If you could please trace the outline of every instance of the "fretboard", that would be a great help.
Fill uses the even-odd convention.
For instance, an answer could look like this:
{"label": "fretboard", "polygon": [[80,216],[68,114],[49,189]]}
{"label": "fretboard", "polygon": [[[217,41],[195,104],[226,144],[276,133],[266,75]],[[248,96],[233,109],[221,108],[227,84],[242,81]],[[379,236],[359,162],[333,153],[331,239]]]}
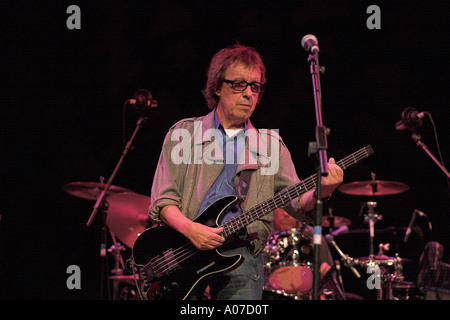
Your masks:
{"label": "fretboard", "polygon": [[[294,185],[279,192],[274,196],[268,199],[226,222],[221,226],[224,227],[222,234],[225,238],[258,219],[268,214],[278,208],[282,207],[301,195],[305,192],[316,189],[317,179],[317,172],[315,174]],[[335,163],[344,170],[360,162],[374,153],[371,145],[368,145]]]}

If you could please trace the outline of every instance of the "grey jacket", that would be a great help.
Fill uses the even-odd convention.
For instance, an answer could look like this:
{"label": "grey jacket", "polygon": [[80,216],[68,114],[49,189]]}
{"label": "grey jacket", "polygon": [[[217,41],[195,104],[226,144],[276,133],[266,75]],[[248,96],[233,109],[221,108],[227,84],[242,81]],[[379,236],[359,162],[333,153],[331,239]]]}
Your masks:
{"label": "grey jacket", "polygon": [[[214,121],[214,110],[205,116],[181,120],[170,128],[165,138],[153,182],[151,193],[151,205],[149,211],[149,220],[158,225],[163,223],[159,216],[160,210],[167,205],[176,205],[184,215],[192,220],[196,218],[203,198],[223,168],[223,157],[216,141],[211,134]],[[240,173],[244,170],[253,170],[245,201],[241,205],[243,212],[273,196],[278,192],[299,182],[289,151],[275,130],[256,129],[249,122],[247,131],[249,134],[244,147],[243,158],[239,161],[235,179],[236,189],[238,190]],[[250,240],[264,241],[272,230],[273,222],[273,211],[265,216],[247,225],[247,231]],[[302,214],[297,197],[284,208],[287,212],[296,218],[301,219]]]}

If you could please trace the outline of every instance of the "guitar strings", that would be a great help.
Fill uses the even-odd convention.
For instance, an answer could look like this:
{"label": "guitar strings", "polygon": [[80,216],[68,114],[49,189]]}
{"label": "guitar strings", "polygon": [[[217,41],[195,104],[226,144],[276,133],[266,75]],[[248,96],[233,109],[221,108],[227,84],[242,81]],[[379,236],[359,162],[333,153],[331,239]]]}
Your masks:
{"label": "guitar strings", "polygon": [[173,257],[166,259],[164,255],[159,258],[157,256],[153,259],[158,258],[154,261],[150,261],[152,265],[152,269],[156,276],[160,276],[162,274],[166,271],[171,269],[179,263],[191,257],[199,251],[194,251],[195,247],[190,243],[184,245],[172,251]]}
{"label": "guitar strings", "polygon": [[[251,222],[262,216],[272,211],[288,202],[281,199],[286,197],[290,200],[294,199],[303,193],[310,190],[316,186],[317,177],[317,173],[312,176],[304,180],[293,186],[281,191],[275,196],[252,208],[243,214],[236,217],[224,224],[224,228],[230,229],[229,232],[224,230],[223,234],[232,234],[240,228],[242,227],[242,222],[245,218],[245,223],[248,224],[247,216],[251,218]],[[342,168],[345,169],[365,158],[369,155],[368,147],[364,147],[353,154],[335,163]],[[275,204],[273,206],[266,207],[271,200]],[[281,201],[278,204],[277,201]]]}

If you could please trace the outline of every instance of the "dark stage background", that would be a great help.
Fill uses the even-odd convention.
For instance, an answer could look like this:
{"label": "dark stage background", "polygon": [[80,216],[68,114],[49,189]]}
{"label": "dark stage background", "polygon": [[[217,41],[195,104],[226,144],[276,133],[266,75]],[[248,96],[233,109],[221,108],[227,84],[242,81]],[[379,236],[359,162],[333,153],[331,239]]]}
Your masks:
{"label": "dark stage background", "polygon": [[[133,150],[128,155],[113,184],[148,196],[162,141],[169,127],[182,118],[206,114],[208,110],[201,94],[210,57],[218,50],[237,41],[258,48],[268,69],[268,88],[251,121],[257,127],[278,129],[290,151],[300,179],[314,173],[314,162],[307,156],[308,142],[314,140],[315,114],[308,55],[299,44],[305,34],[312,33],[319,39],[320,62],[327,70],[321,77],[323,96],[323,123],[331,129],[328,155],[339,159],[368,144],[373,146],[375,155],[347,171],[344,182],[369,180],[373,171],[377,179],[401,182],[411,186],[407,192],[378,198],[376,211],[384,217],[376,223],[377,236],[374,244],[390,242],[389,256],[397,253],[414,261],[404,265],[406,280],[415,282],[419,256],[428,240],[437,240],[445,246],[444,261],[448,262],[449,187],[444,174],[425,152],[415,146],[408,131],[397,131],[394,126],[407,106],[433,115],[444,161],[450,158],[450,139],[448,99],[450,45],[448,15],[450,4],[443,1],[332,1],[197,1],[80,1],[72,3],[61,1],[18,1],[0,5],[2,15],[0,32],[1,94],[1,142],[0,299],[100,299],[100,218],[95,219],[91,227],[86,226],[95,202],[66,194],[61,188],[68,183],[78,181],[98,182],[101,176],[108,179],[121,156],[124,132],[127,141],[135,127],[137,116],[132,110],[125,111],[125,128],[123,132],[123,103],[141,88],[148,89],[159,102],[136,137]],[[351,233],[337,239],[341,249],[352,257],[368,256],[368,240],[367,227],[360,213],[361,203],[369,199],[335,192],[324,213],[331,207],[335,214],[352,220]],[[413,233],[407,244],[402,243],[405,229],[415,208],[427,214],[434,228],[430,234],[425,218],[417,219],[424,236]],[[369,299],[374,295],[365,287],[365,279],[357,282],[347,268],[343,270],[345,289]],[[419,132],[433,154],[439,156],[430,119],[426,117]],[[81,8],[81,30],[68,30],[66,7],[75,3]],[[366,7],[375,3],[381,8],[381,30],[368,30]],[[66,268],[77,264],[81,271],[81,289],[68,290]],[[131,253],[128,248],[123,254],[126,260]]]}

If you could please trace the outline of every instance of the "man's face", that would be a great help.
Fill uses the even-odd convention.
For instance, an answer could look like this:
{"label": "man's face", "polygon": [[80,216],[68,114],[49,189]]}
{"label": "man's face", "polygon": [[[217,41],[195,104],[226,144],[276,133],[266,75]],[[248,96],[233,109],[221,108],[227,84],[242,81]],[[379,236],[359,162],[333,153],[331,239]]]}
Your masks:
{"label": "man's face", "polygon": [[[238,129],[242,127],[245,122],[252,114],[255,109],[258,99],[259,93],[255,93],[251,91],[251,87],[249,86],[242,92],[233,89],[231,84],[223,82],[221,88],[215,92],[219,97],[217,112],[219,119],[225,129]],[[236,62],[229,67],[225,72],[225,79],[234,81],[237,80],[243,80],[249,82],[249,83],[261,81],[261,73],[259,68],[248,67],[240,62]]]}

